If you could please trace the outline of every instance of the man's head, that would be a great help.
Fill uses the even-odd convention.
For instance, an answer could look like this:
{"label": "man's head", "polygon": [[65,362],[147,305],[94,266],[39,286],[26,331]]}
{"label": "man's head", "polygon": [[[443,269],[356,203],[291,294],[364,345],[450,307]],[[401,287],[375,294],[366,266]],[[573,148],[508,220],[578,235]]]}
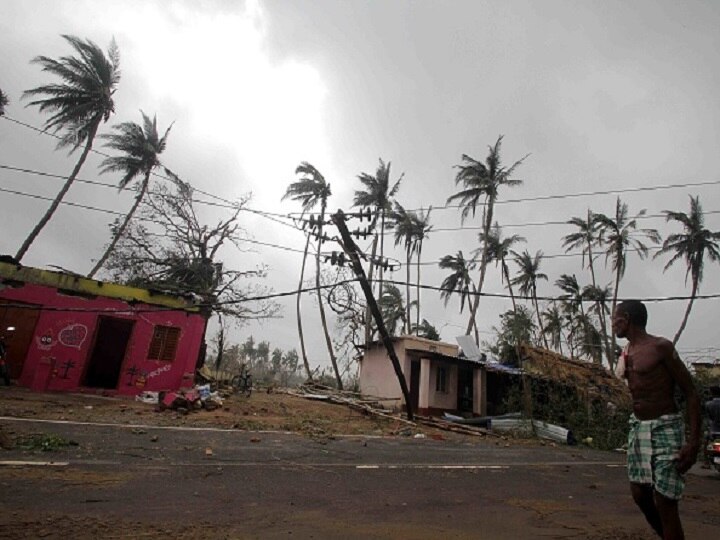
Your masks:
{"label": "man's head", "polygon": [[626,300],[617,304],[612,320],[612,324],[617,336],[623,338],[627,337],[629,328],[633,327],[644,330],[646,326],[648,317],[647,310],[643,303],[638,300]]}

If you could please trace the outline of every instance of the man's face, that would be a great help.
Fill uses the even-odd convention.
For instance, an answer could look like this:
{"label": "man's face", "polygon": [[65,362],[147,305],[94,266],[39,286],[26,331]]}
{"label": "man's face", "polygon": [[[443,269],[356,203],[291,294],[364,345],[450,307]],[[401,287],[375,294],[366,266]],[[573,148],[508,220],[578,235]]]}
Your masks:
{"label": "man's face", "polygon": [[620,312],[616,310],[613,315],[611,320],[613,329],[618,337],[622,338],[626,338],[627,334],[627,330],[629,325],[629,318],[627,314],[628,313]]}

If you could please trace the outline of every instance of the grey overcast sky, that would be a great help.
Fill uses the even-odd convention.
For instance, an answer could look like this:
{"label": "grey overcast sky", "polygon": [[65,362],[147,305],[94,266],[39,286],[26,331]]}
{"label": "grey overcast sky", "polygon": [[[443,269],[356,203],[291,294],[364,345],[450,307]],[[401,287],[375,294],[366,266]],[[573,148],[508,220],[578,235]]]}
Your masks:
{"label": "grey overcast sky", "polygon": [[[60,33],[92,39],[105,48],[114,35],[120,50],[122,74],[111,124],[140,119],[139,109],[157,116],[161,129],[175,121],[163,162],[199,188],[230,200],[252,191],[252,208],[284,214],[299,211],[296,203],[280,200],[300,160],[312,162],[332,184],[331,209],[350,207],[359,172],[374,172],[379,157],[392,162],[393,179],[405,175],[398,199],[406,208],[439,207],[456,191],[454,167],[464,153],[482,160],[500,133],[505,135],[502,155],[506,164],[531,153],[516,174],[525,184],[501,193],[495,216],[506,234],[522,234],[531,253],[563,254],[560,238],[574,229],[561,223],[590,209],[611,215],[618,193],[633,215],[645,207],[650,217],[640,225],[659,229],[663,236],[680,230],[660,217],[663,210],[689,211],[689,195],[700,195],[709,229],[720,230],[719,199],[720,108],[716,102],[720,83],[720,3],[713,1],[338,1],[319,0],[259,1],[4,0],[0,22],[0,88],[10,96],[7,116],[39,127],[45,118],[20,100],[21,92],[49,80],[29,60],[38,55],[57,57],[70,52]],[[62,206],[22,262],[41,267],[53,264],[86,273],[108,239],[111,215]],[[7,120],[0,120],[0,164],[68,175],[76,158],[54,150],[53,140]],[[631,254],[619,296],[646,298],[689,295],[682,263],[663,273],[666,258],[644,261]],[[228,264],[241,268],[263,262],[270,266],[268,282],[278,293],[297,287],[301,255],[256,244],[247,253],[229,248],[223,255]],[[13,254],[49,202],[0,191],[0,252]],[[720,299],[697,300],[678,349],[689,360],[717,358],[720,344],[716,331]],[[297,346],[293,299],[282,300],[284,318],[247,326],[233,333],[237,341],[251,334],[285,350]],[[436,292],[425,291],[421,311],[449,342],[463,332],[468,314],[459,315],[457,301],[444,308]],[[424,245],[423,260],[430,262],[461,249],[467,254],[477,247],[477,230],[435,231]],[[302,249],[303,234],[245,213],[242,223],[254,240]],[[65,200],[126,212],[132,198],[113,189],[76,184]],[[60,180],[0,170],[0,188],[51,197],[59,190]],[[554,282],[561,273],[575,273],[583,286],[590,279],[578,256],[546,258],[541,269],[550,279],[539,284],[539,295],[558,295]],[[650,303],[650,332],[672,336],[681,322],[685,301]],[[327,363],[314,300],[303,302],[313,364]],[[479,321],[485,340],[511,302],[504,299],[482,299]],[[431,212],[435,229],[460,227],[458,210],[437,208]],[[701,294],[720,294],[719,265],[707,263]],[[116,183],[118,178],[98,173],[99,156],[91,156],[79,177]],[[439,286],[444,274],[434,265],[423,266],[422,283]],[[486,292],[504,293],[495,268],[484,284]],[[539,200],[546,196],[637,189],[648,190]],[[613,279],[600,258],[600,284]],[[479,227],[479,217],[464,224]]]}

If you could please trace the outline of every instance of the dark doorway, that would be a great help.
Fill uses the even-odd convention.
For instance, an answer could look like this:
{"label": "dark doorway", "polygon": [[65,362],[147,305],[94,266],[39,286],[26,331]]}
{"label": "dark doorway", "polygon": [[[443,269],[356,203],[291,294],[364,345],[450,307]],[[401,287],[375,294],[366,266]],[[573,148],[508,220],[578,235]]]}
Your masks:
{"label": "dark doorway", "polygon": [[458,373],[458,405],[457,407],[460,412],[473,412],[473,370],[466,368],[459,368]]}
{"label": "dark doorway", "polygon": [[37,321],[41,311],[36,305],[14,301],[0,300],[0,335],[4,336],[6,348],[6,361],[11,379],[19,379],[22,373],[28,349],[32,342]]}
{"label": "dark doorway", "polygon": [[414,413],[418,413],[419,403],[420,370],[421,365],[419,360],[411,360],[410,379],[410,399]]}
{"label": "dark doorway", "polygon": [[106,317],[99,317],[95,337],[95,341],[85,374],[84,386],[97,388],[112,389],[117,388],[121,369],[134,322],[130,320]]}

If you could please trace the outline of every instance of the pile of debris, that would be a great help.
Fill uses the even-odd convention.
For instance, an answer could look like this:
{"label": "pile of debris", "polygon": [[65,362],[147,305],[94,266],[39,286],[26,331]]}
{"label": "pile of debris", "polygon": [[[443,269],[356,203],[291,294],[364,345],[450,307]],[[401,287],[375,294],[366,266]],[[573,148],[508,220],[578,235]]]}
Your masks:
{"label": "pile of debris", "polygon": [[156,405],[156,411],[174,410],[181,414],[187,414],[192,411],[204,410],[211,411],[223,406],[223,400],[217,391],[213,392],[209,384],[203,385],[196,385],[193,389],[187,390],[181,390],[177,392],[156,392],[146,391],[141,393],[136,396],[136,400],[145,403]]}

